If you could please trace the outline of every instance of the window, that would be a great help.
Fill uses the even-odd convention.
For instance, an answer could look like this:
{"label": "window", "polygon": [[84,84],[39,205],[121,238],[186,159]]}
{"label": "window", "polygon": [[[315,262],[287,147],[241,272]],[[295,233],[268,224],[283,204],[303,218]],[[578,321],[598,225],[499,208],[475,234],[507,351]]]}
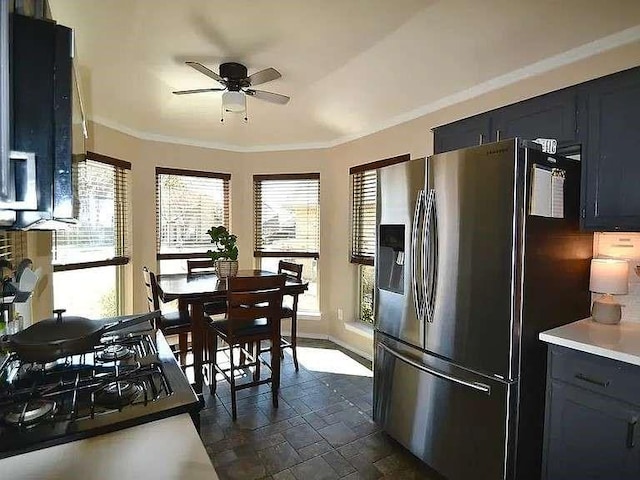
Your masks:
{"label": "window", "polygon": [[55,308],[65,308],[67,313],[97,318],[117,315],[121,313],[122,266],[129,262],[129,225],[128,174],[131,168],[131,163],[91,152],[87,152],[86,158],[74,162],[74,180],[77,184],[77,210],[78,222],[63,230],[55,232],[53,244],[53,283]]}
{"label": "window", "polygon": [[160,269],[162,273],[186,272],[186,258],[207,257],[206,253],[211,247],[210,238],[206,233],[212,226],[223,225],[229,229],[230,193],[230,174],[156,167],[157,258],[160,262]]}
{"label": "window", "polygon": [[299,299],[299,308],[300,312],[315,313],[319,312],[318,287],[319,229],[320,219],[320,173],[298,174],[254,175],[254,200],[255,222],[254,257],[259,259],[260,267],[266,270],[277,271],[278,260],[282,259],[303,264],[303,277],[309,284],[309,289]]}
{"label": "window", "polygon": [[375,281],[374,261],[376,244],[376,207],[377,171],[372,163],[350,169],[351,181],[351,247],[350,262],[358,264],[358,317],[362,322],[373,323],[373,308]]}

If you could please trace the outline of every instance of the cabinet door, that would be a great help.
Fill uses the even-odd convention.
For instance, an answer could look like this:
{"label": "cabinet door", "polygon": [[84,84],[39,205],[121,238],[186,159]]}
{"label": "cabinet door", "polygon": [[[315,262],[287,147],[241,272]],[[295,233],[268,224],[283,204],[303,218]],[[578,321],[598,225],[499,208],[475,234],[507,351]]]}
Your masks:
{"label": "cabinet door", "polygon": [[561,146],[570,145],[577,142],[577,93],[576,89],[568,89],[544,95],[497,110],[494,115],[494,136],[492,140],[520,137],[532,140],[536,138],[555,138]]}
{"label": "cabinet door", "polygon": [[587,95],[589,136],[584,162],[586,168],[583,185],[587,189],[584,193],[585,203],[583,227],[596,230],[625,230],[640,231],[640,189],[637,182],[640,177],[640,69],[635,69],[589,83],[585,90]]}
{"label": "cabinet door", "polygon": [[460,121],[436,128],[434,131],[434,153],[440,153],[474,146],[490,142],[491,122],[489,115],[478,115]]}
{"label": "cabinet door", "polygon": [[543,477],[549,480],[586,479],[619,480],[637,480],[640,476],[640,437],[637,423],[640,418],[640,410],[617,400],[560,382],[554,380],[550,386],[550,401],[545,434],[546,461]]}

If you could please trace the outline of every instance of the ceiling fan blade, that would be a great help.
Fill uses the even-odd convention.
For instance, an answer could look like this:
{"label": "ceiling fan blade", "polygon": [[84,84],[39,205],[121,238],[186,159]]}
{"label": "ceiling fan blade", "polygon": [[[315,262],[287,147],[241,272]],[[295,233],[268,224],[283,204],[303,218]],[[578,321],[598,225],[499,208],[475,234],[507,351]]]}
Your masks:
{"label": "ceiling fan blade", "polygon": [[172,93],[176,95],[181,95],[199,93],[210,92],[219,91],[223,91],[227,89],[221,88],[204,88],[202,89],[185,90],[179,91],[173,91]]}
{"label": "ceiling fan blade", "polygon": [[223,85],[226,85],[226,81],[219,75],[213,71],[201,64],[197,62],[187,61],[186,64],[195,69],[201,73],[215,80]]}
{"label": "ceiling fan blade", "polygon": [[255,86],[280,78],[281,74],[275,69],[271,67],[262,70],[251,75],[247,78],[249,81],[251,86]]}
{"label": "ceiling fan blade", "polygon": [[256,98],[270,102],[283,105],[289,103],[290,97],[283,95],[271,92],[263,91],[259,90],[247,89],[245,93]]}

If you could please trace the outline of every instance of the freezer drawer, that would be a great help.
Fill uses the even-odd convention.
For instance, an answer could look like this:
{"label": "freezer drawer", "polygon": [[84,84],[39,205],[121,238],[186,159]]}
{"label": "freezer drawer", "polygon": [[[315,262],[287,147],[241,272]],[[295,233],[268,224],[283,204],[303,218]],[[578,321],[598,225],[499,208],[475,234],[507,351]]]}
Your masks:
{"label": "freezer drawer", "polygon": [[511,433],[514,418],[510,411],[511,399],[516,389],[516,384],[500,382],[468,371],[377,334],[376,341],[374,380],[374,417],[384,430],[426,463],[450,480],[466,480],[470,478],[481,478],[487,480],[509,478],[506,472],[511,471],[512,449]]}

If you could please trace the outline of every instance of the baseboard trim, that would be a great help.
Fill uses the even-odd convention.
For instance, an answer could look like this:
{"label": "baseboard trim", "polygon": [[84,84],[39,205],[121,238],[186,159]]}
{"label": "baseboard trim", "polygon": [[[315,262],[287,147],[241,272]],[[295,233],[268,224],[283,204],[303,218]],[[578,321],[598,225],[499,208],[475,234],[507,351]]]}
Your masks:
{"label": "baseboard trim", "polygon": [[329,335],[327,339],[346,349],[360,356],[365,358],[370,361],[373,361],[373,357],[371,353],[360,350],[355,348],[343,341],[333,336]]}
{"label": "baseboard trim", "polygon": [[[305,338],[327,340],[331,341],[336,344],[370,361],[373,361],[373,357],[372,354],[358,349],[339,339],[333,336],[325,334],[310,333],[302,332],[298,332],[297,336],[301,338]],[[286,336],[290,335],[290,331],[282,330],[281,333]]]}

